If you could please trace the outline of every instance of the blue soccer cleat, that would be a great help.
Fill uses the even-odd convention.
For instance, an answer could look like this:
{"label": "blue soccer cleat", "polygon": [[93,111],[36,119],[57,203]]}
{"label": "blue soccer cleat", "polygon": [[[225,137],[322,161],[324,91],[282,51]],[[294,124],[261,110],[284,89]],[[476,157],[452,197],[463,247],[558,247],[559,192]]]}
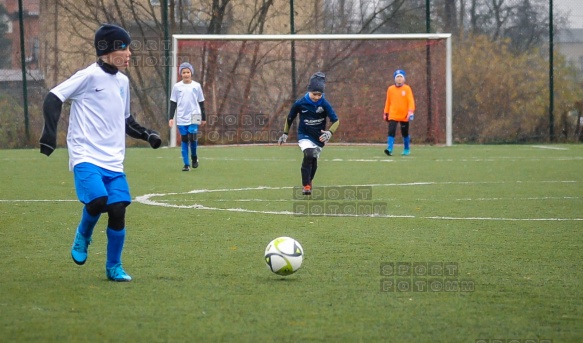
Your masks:
{"label": "blue soccer cleat", "polygon": [[401,155],[406,156],[410,155],[410,151],[409,149],[405,149],[402,153]]}
{"label": "blue soccer cleat", "polygon": [[77,232],[74,240],[71,252],[72,260],[78,265],[82,265],[86,262],[88,254],[87,253],[88,247],[91,242],[91,237],[87,238],[81,234],[82,233]]}
{"label": "blue soccer cleat", "polygon": [[112,281],[121,282],[128,282],[132,280],[131,276],[128,275],[123,269],[121,264],[116,264],[116,265],[110,268],[106,268],[106,274],[108,279]]}

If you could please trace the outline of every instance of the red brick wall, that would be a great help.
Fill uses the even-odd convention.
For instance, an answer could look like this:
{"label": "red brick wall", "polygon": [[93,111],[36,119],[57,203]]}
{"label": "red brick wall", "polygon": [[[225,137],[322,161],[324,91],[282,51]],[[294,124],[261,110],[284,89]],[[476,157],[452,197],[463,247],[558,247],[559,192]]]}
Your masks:
{"label": "red brick wall", "polygon": [[[39,29],[39,0],[23,0],[24,16],[24,31],[26,58],[31,58],[33,55],[33,49],[36,43],[38,48],[36,58],[27,64],[29,69],[38,69],[38,56],[40,52]],[[21,62],[20,45],[20,31],[18,0],[0,0],[0,3],[4,5],[12,20],[12,32],[5,36],[12,41],[12,58],[11,69],[20,69]]]}

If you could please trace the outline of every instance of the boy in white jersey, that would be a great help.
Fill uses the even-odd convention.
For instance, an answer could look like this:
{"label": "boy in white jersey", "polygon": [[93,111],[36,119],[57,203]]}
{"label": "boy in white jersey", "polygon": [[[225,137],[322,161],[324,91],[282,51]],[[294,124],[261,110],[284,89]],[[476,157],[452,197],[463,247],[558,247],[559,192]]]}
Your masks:
{"label": "boy in white jersey", "polygon": [[72,247],[71,256],[76,264],[81,265],[86,262],[88,247],[91,241],[93,230],[102,213],[108,213],[107,238],[106,276],[111,281],[131,281],[131,277],[122,268],[121,257],[125,240],[125,209],[131,202],[129,188],[123,168],[125,153],[125,135],[145,140],[155,149],[161,145],[160,135],[155,131],[147,129],[138,124],[130,113],[130,94],[128,77],[119,71],[128,67],[131,54],[129,47],[131,40],[129,33],[118,25],[104,24],[95,33],[94,44],[98,58],[97,62],[79,71],[50,91],[43,103],[44,128],[40,141],[40,152],[48,156],[55,150],[57,138],[57,125],[61,112],[63,101],[72,100],[67,138],[67,144],[69,156],[69,169],[73,171],[77,197],[85,205]]}
{"label": "boy in white jersey", "polygon": [[204,126],[206,122],[206,118],[204,106],[204,97],[201,85],[192,79],[194,72],[193,66],[186,61],[180,65],[179,70],[182,80],[174,85],[171,94],[170,103],[169,126],[173,129],[175,112],[177,115],[177,124],[181,137],[181,151],[184,164],[182,171],[189,171],[191,166],[189,160],[189,147],[192,164],[192,168],[197,168],[199,164],[197,154],[197,140],[198,126]]}

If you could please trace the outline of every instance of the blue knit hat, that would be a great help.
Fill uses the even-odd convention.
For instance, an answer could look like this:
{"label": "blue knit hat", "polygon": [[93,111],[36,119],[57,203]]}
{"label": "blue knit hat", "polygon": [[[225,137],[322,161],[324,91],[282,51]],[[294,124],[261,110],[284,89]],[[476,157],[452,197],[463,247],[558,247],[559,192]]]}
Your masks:
{"label": "blue knit hat", "polygon": [[394,72],[393,77],[394,75],[394,79],[399,75],[403,76],[403,78],[406,78],[406,73],[405,71],[401,69],[398,69]]}
{"label": "blue knit hat", "polygon": [[194,75],[194,71],[193,67],[190,63],[186,62],[183,62],[179,67],[179,72],[180,76],[182,72],[184,69],[189,69],[191,73],[191,75]]}
{"label": "blue knit hat", "polygon": [[311,76],[308,85],[307,90],[310,92],[317,92],[324,93],[325,83],[325,74],[321,72],[317,72]]}
{"label": "blue knit hat", "polygon": [[129,46],[131,42],[131,38],[129,34],[126,30],[121,27],[111,24],[104,24],[95,32],[94,44],[96,51],[97,56],[102,56],[114,51],[118,50],[122,50]]}

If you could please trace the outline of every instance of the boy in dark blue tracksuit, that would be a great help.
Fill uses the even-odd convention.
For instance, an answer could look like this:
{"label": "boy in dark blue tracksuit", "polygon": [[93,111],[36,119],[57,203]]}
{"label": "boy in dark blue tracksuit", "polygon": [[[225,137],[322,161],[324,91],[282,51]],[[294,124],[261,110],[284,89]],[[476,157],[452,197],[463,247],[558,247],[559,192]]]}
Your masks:
{"label": "boy in dark blue tracksuit", "polygon": [[[301,168],[303,191],[303,195],[311,195],[312,184],[317,168],[317,160],[325,144],[331,139],[332,135],[337,129],[339,125],[339,120],[331,105],[324,97],[325,80],[325,76],[322,72],[318,72],[311,76],[307,89],[308,91],[304,96],[296,101],[291,108],[284,126],[283,134],[278,141],[279,144],[285,143],[288,137],[290,126],[299,114],[298,137],[298,143],[304,155]],[[326,118],[329,118],[332,125],[326,131]]]}

